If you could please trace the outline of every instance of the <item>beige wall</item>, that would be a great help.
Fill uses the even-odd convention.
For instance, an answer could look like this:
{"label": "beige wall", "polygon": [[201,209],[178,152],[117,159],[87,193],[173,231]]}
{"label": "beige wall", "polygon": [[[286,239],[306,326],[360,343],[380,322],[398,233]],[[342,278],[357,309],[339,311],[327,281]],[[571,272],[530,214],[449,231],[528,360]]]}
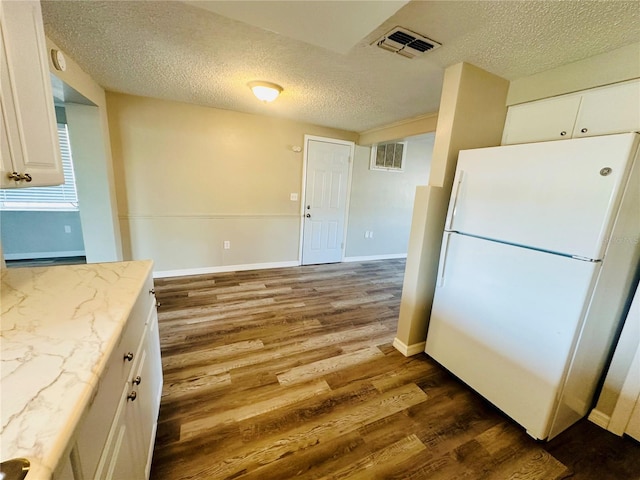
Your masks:
{"label": "beige wall", "polygon": [[[118,209],[123,229],[126,258],[151,258],[156,262],[155,270],[160,272],[254,264],[272,264],[297,261],[300,226],[300,201],[290,201],[290,193],[301,193],[303,152],[294,152],[292,146],[303,146],[304,134],[355,141],[355,133],[275,118],[113,93],[107,93],[107,100],[116,178]],[[232,242],[229,250],[222,249],[224,240]]]}
{"label": "beige wall", "polygon": [[365,131],[359,133],[358,144],[363,145],[370,145],[378,143],[391,141],[432,132],[436,131],[438,117],[438,113],[431,113],[408,119]]}
{"label": "beige wall", "polygon": [[588,58],[530,76],[514,80],[510,84],[507,104],[512,105],[605,85],[640,77],[640,43],[636,43],[618,49]]}

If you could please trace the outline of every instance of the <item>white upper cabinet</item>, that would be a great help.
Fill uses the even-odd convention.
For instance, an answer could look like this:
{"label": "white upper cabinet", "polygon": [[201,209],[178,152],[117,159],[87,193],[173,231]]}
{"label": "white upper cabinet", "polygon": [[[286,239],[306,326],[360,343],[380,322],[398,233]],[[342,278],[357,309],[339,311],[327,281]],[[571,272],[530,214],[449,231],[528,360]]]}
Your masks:
{"label": "white upper cabinet", "polygon": [[13,188],[58,185],[64,183],[64,179],[58,143],[53,97],[51,89],[45,38],[39,1],[14,1],[0,0],[0,111],[1,115],[0,188]]}
{"label": "white upper cabinet", "polygon": [[640,131],[640,81],[636,81],[593,90],[582,96],[582,100],[574,130],[574,137],[590,136],[633,131]]}
{"label": "white upper cabinet", "polygon": [[503,137],[503,145],[555,140],[571,137],[580,103],[580,96],[572,96],[570,97],[548,99],[509,107]]}
{"label": "white upper cabinet", "polygon": [[509,107],[502,141],[503,145],[535,142],[636,131],[640,131],[640,79],[567,95],[516,105]]}

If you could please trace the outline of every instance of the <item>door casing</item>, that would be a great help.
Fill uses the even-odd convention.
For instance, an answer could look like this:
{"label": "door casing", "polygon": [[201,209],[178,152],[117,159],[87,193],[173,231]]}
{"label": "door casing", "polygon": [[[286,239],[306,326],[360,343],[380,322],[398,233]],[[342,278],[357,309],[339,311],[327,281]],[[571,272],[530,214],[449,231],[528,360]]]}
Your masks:
{"label": "door casing", "polygon": [[347,239],[349,206],[350,202],[352,177],[355,149],[355,143],[351,141],[304,134],[303,167],[301,182],[300,223],[298,264],[302,265],[303,244],[306,191],[309,143],[311,141],[318,141],[350,146],[350,156],[347,183],[347,188],[346,199],[344,207],[345,211],[342,244],[342,249],[341,262],[344,260]]}

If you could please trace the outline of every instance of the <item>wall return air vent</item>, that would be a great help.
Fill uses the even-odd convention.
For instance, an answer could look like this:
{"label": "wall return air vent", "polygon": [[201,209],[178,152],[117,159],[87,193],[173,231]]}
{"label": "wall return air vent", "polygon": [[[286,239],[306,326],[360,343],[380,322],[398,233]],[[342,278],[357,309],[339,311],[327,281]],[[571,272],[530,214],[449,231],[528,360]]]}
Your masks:
{"label": "wall return air vent", "polygon": [[376,42],[376,45],[381,48],[398,54],[408,58],[413,58],[426,52],[432,50],[441,46],[441,44],[409,30],[401,27],[395,27]]}

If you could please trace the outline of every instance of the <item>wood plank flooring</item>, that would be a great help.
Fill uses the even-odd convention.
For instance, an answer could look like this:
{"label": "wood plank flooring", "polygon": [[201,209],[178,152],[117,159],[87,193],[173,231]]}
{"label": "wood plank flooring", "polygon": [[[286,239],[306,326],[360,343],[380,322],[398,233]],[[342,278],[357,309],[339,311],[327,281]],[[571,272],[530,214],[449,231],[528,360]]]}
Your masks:
{"label": "wood plank flooring", "polygon": [[640,445],[629,438],[619,438],[583,420],[548,444],[534,441],[518,426],[424,354],[405,358],[390,345],[395,337],[404,269],[403,259],[218,274],[156,280],[164,374],[164,388],[151,476],[153,480],[212,479],[423,479],[640,480]]}

